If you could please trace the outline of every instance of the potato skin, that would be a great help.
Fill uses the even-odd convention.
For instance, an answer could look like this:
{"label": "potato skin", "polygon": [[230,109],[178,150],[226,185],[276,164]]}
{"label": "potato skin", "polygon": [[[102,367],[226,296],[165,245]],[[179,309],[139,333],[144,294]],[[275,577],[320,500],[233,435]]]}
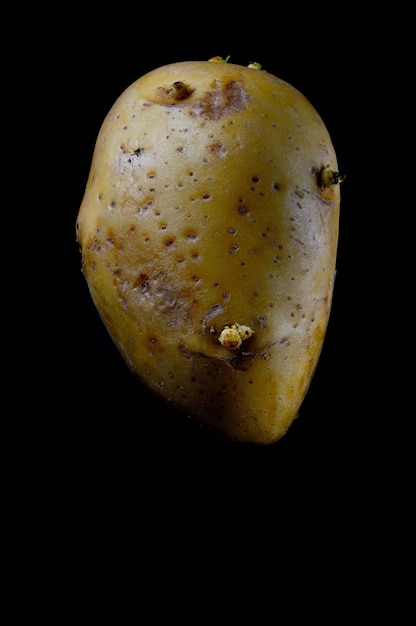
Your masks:
{"label": "potato skin", "polygon": [[[77,219],[77,238],[82,258],[82,269],[95,304],[108,331],[132,372],[155,394],[165,399],[168,405],[210,427],[226,440],[271,445],[282,437],[296,417],[312,379],[321,351],[331,309],[338,240],[340,197],[339,185],[321,185],[319,173],[325,165],[335,172],[339,169],[329,133],[315,109],[297,89],[266,71],[221,62],[193,61],[175,63],[155,69],[137,80],[122,93],[109,112],[98,135],[85,192]],[[221,330],[234,324],[246,326],[253,332],[236,349],[220,343]]]}

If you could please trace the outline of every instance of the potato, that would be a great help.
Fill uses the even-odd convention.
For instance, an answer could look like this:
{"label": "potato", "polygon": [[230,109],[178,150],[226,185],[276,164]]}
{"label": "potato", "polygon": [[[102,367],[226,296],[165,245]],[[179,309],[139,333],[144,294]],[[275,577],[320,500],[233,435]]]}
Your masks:
{"label": "potato", "polygon": [[173,412],[190,416],[225,441],[268,445],[281,439],[297,416],[312,380],[323,345],[332,303],[339,231],[340,192],[337,159],[328,130],[314,107],[297,89],[253,63],[246,67],[215,58],[210,60],[177,62],[154,69],[131,84],[114,103],[98,134],[85,192],[75,225],[83,272],[98,313],[128,367],[153,394],[164,399]]}

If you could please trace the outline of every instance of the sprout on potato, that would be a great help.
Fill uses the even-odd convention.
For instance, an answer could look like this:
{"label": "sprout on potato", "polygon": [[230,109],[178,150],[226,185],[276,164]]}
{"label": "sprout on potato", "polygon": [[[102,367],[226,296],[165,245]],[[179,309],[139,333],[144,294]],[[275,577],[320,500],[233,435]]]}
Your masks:
{"label": "sprout on potato", "polygon": [[246,325],[241,325],[236,323],[234,324],[225,326],[222,330],[220,334],[218,339],[221,345],[229,349],[234,350],[240,347],[243,341],[247,339],[253,335],[255,331]]}

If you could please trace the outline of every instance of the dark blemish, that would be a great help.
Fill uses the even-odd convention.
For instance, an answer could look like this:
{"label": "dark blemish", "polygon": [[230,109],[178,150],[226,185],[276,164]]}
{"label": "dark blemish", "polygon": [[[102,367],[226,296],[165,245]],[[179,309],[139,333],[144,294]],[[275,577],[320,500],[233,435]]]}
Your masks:
{"label": "dark blemish", "polygon": [[266,328],[266,324],[265,319],[263,316],[259,315],[257,319],[258,319],[261,329],[265,329]]}
{"label": "dark blemish", "polygon": [[226,152],[225,148],[223,143],[219,142],[215,143],[214,143],[209,146],[209,151],[213,154],[217,156],[224,156]]}
{"label": "dark blemish", "polygon": [[143,149],[139,147],[135,150],[134,150],[133,154],[136,156],[140,156],[142,153]]}
{"label": "dark blemish", "polygon": [[216,80],[215,88],[205,94],[204,98],[193,105],[190,111],[190,115],[213,120],[217,120],[227,114],[238,112],[246,108],[246,96],[241,83],[233,81],[223,84]]}
{"label": "dark blemish", "polygon": [[280,191],[280,187],[278,183],[274,182],[272,186],[273,190],[278,191]]}
{"label": "dark blemish", "polygon": [[138,207],[137,212],[141,212],[140,211],[149,209],[153,204],[153,202],[154,201],[150,200],[143,205],[144,206]]}
{"label": "dark blemish", "polygon": [[229,300],[231,296],[229,292],[224,292],[223,295],[223,299],[225,300]]}
{"label": "dark blemish", "polygon": [[234,254],[239,250],[239,246],[237,244],[233,244],[230,246],[229,253],[230,254]]}
{"label": "dark blemish", "polygon": [[206,193],[202,195],[202,199],[206,199],[204,200],[210,199],[211,195],[208,193]]}
{"label": "dark blemish", "polygon": [[220,303],[218,303],[210,307],[204,316],[203,321],[203,325],[207,325],[205,324],[214,317],[224,312],[224,306]]}
{"label": "dark blemish", "polygon": [[239,206],[238,211],[240,214],[245,216],[249,215],[249,212],[247,208],[245,207],[240,207]]}
{"label": "dark blemish", "polygon": [[170,248],[173,247],[175,242],[174,239],[170,238],[165,240],[164,244],[166,248]]}
{"label": "dark blemish", "polygon": [[254,176],[251,179],[253,183],[257,183],[255,184],[259,183],[259,178]]}

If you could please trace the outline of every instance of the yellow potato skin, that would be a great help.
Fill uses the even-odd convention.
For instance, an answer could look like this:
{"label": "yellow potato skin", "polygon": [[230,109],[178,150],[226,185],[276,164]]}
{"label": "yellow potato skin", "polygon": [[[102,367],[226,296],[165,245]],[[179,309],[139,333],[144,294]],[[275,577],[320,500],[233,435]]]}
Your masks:
{"label": "yellow potato skin", "polygon": [[[266,71],[223,62],[187,61],[160,67],[138,79],[121,94],[106,117],[98,135],[86,188],[76,225],[83,272],[95,304],[108,331],[132,372],[172,407],[210,427],[226,440],[268,445],[282,438],[295,418],[310,385],[321,351],[331,309],[338,242],[340,197],[339,184],[323,185],[319,174],[325,166],[337,173],[337,160],[329,133],[315,109],[297,89]],[[250,329],[238,348],[219,341],[223,328],[235,324]]]}

